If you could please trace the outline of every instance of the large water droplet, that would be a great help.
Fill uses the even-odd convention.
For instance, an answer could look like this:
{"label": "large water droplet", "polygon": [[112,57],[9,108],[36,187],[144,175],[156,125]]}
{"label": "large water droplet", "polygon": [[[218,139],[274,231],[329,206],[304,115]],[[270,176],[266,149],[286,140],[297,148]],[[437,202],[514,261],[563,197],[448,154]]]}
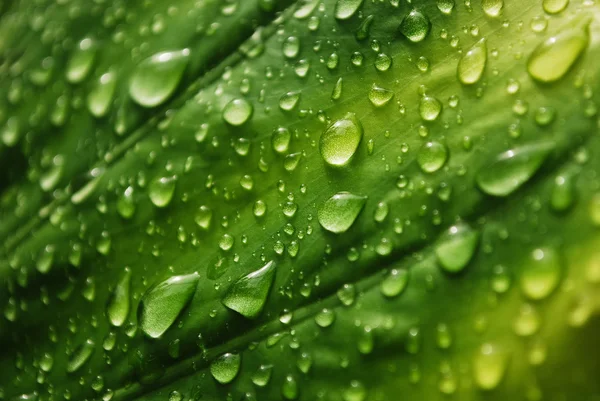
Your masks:
{"label": "large water droplet", "polygon": [[233,126],[240,126],[247,122],[250,118],[253,112],[253,105],[246,100],[241,98],[231,100],[224,108],[222,115],[224,120],[229,124]]}
{"label": "large water droplet", "polygon": [[369,100],[374,106],[379,107],[385,106],[393,98],[394,94],[391,90],[386,89],[373,84],[369,92],[368,96]]}
{"label": "large water droplet", "polygon": [[173,196],[177,179],[176,176],[170,176],[168,177],[159,177],[153,180],[149,185],[149,195],[150,199],[155,206],[162,208],[167,206],[170,202]]}
{"label": "large water droplet", "polygon": [[493,390],[498,386],[505,374],[508,362],[508,355],[497,346],[492,344],[487,343],[482,345],[482,346],[474,358],[473,367],[475,381],[479,388],[486,390]]}
{"label": "large water droplet", "polygon": [[551,142],[540,142],[524,145],[507,151],[496,156],[492,162],[479,170],[476,177],[476,181],[480,189],[488,195],[497,196],[507,196],[516,190],[533,176],[553,149],[555,145]]}
{"label": "large water droplet", "polygon": [[412,42],[420,42],[426,38],[430,30],[431,24],[429,18],[421,12],[417,10],[413,10],[404,17],[399,26],[399,32]]}
{"label": "large water droplet", "polygon": [[363,129],[361,124],[354,114],[349,113],[342,119],[336,121],[325,130],[321,136],[320,141],[320,152],[325,162],[331,166],[343,166],[347,164],[355,154],[363,135]]}
{"label": "large water droplet", "polygon": [[238,374],[240,368],[241,362],[241,356],[238,354],[229,353],[225,353],[213,361],[210,366],[210,370],[211,374],[216,381],[222,384],[226,384],[232,382]]}
{"label": "large water droplet", "polygon": [[453,273],[458,272],[465,268],[474,255],[479,239],[479,233],[467,224],[467,223],[461,222],[449,228],[440,238],[435,247],[435,253],[440,264],[444,270]]}
{"label": "large water droplet", "polygon": [[569,0],[543,0],[542,5],[545,12],[549,14],[557,14],[561,12],[566,8],[569,3]]}
{"label": "large water droplet", "polygon": [[68,82],[76,84],[82,82],[88,75],[92,67],[96,57],[97,50],[97,46],[94,40],[90,38],[83,38],[74,50],[68,62],[65,70],[66,72],[66,78]]}
{"label": "large water droplet", "polygon": [[170,328],[183,309],[190,301],[194,295],[199,276],[196,272],[188,275],[174,276],[156,285],[148,290],[141,299],[138,313],[140,326],[143,332],[150,337],[157,338],[161,336],[166,330]]}
{"label": "large water droplet", "polygon": [[536,248],[526,261],[521,272],[520,281],[520,286],[524,295],[530,299],[535,300],[540,300],[549,296],[557,287],[560,282],[562,268],[561,257],[557,249],[550,247]]}
{"label": "large water droplet", "polygon": [[476,43],[463,55],[458,64],[457,74],[461,83],[468,85],[478,82],[482,76],[487,62],[487,47],[485,38],[483,38]]}
{"label": "large water droplet", "polygon": [[89,360],[93,353],[95,344],[91,339],[89,339],[78,347],[73,353],[70,357],[67,363],[67,372],[72,373],[78,370]]}
{"label": "large water droplet", "polygon": [[406,287],[408,282],[409,276],[408,270],[404,269],[392,269],[383,280],[380,285],[380,290],[383,295],[390,298],[395,297],[402,293]]}
{"label": "large water droplet", "polygon": [[419,105],[419,112],[422,119],[426,121],[433,121],[437,119],[442,110],[442,104],[436,97],[424,95],[421,99]]}
{"label": "large water droplet", "polygon": [[366,203],[367,197],[346,192],[341,192],[336,194],[327,200],[318,211],[318,220],[322,227],[328,231],[335,233],[342,233],[348,230],[353,224]]}
{"label": "large water droplet", "polygon": [[260,314],[265,304],[273,282],[275,273],[275,263],[270,261],[261,268],[242,277],[232,284],[228,290],[222,301],[225,306],[235,311],[248,318],[255,318]]}
{"label": "large water droplet", "polygon": [[345,20],[351,18],[358,10],[362,4],[364,0],[337,0],[334,11],[334,15],[336,19],[341,20]]}
{"label": "large water droplet", "polygon": [[126,320],[129,313],[130,305],[130,293],[131,271],[129,268],[125,268],[116,286],[111,295],[107,310],[107,314],[112,325],[118,327],[122,326]]}
{"label": "large water droplet", "polygon": [[575,23],[569,28],[546,40],[536,47],[529,58],[527,64],[527,69],[532,78],[538,81],[547,83],[556,81],[562,78],[572,67],[588,45],[589,39],[589,32],[588,28],[590,21],[589,19],[583,22]]}
{"label": "large water droplet", "polygon": [[143,107],[155,107],[163,103],[174,93],[180,82],[189,60],[190,49],[184,49],[182,50],[160,52],[146,59],[139,63],[133,72],[129,84],[129,93],[132,99]]}
{"label": "large water droplet", "polygon": [[423,172],[430,173],[434,173],[444,166],[448,158],[448,148],[443,144],[436,141],[432,141],[423,145],[419,151],[417,157],[417,161]]}

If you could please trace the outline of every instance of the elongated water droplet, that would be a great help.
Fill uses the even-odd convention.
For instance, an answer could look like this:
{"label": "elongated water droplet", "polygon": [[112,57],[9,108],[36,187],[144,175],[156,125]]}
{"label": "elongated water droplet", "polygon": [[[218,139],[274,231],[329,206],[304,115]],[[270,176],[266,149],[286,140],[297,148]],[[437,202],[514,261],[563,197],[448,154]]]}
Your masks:
{"label": "elongated water droplet", "polygon": [[318,211],[318,219],[321,226],[328,231],[335,233],[342,233],[348,230],[353,224],[365,205],[367,198],[366,196],[357,195],[347,192],[341,192],[336,194],[327,200]]}
{"label": "elongated water droplet", "polygon": [[141,106],[150,108],[155,107],[165,102],[175,91],[179,85],[189,60],[190,49],[184,49],[182,50],[160,52],[146,59],[139,63],[133,72],[129,84],[129,93],[132,99]]}
{"label": "elongated water droplet", "polygon": [[122,326],[128,317],[130,306],[130,293],[131,271],[129,268],[125,268],[110,298],[107,310],[107,314],[112,325],[118,327]]}
{"label": "elongated water droplet", "polygon": [[380,285],[380,290],[382,294],[386,297],[390,298],[395,297],[399,295],[403,292],[407,285],[409,279],[409,275],[408,270],[404,269],[392,269],[383,280]]}
{"label": "elongated water droplet", "polygon": [[97,46],[94,40],[88,37],[83,39],[78,43],[69,60],[65,69],[67,81],[74,84],[82,82],[88,75],[95,61],[97,50]]}
{"label": "elongated water droplet", "polygon": [[422,146],[417,155],[417,161],[422,171],[429,173],[434,173],[444,166],[448,158],[448,148],[443,144],[436,141],[431,141]]}
{"label": "elongated water droplet", "polygon": [[439,241],[435,247],[435,253],[438,260],[443,269],[452,273],[458,272],[464,269],[474,255],[479,239],[479,233],[464,222],[461,222],[448,229],[445,233],[441,235]]}
{"label": "elongated water droplet", "polygon": [[423,41],[427,36],[432,26],[428,17],[420,11],[416,10],[413,10],[404,17],[399,26],[399,32],[409,40],[414,43]]}
{"label": "elongated water droplet", "polygon": [[475,357],[473,364],[475,381],[479,388],[486,390],[493,390],[499,385],[506,371],[508,363],[508,355],[497,346],[492,344],[486,343],[480,349]]}
{"label": "elongated water droplet", "polygon": [[265,387],[269,382],[271,377],[273,365],[261,365],[254,373],[251,378],[253,384],[259,387]]}
{"label": "elongated water droplet", "polygon": [[250,118],[253,112],[253,105],[243,98],[233,99],[224,107],[222,115],[224,120],[229,124],[233,126],[240,126],[247,122]]}
{"label": "elongated water droplet", "polygon": [[354,155],[361,141],[363,134],[363,128],[360,122],[353,113],[349,113],[342,119],[336,121],[325,130],[320,138],[320,152],[324,160],[328,165],[338,167],[347,165]]}
{"label": "elongated water droplet", "polygon": [[572,176],[568,174],[562,174],[555,177],[551,194],[550,205],[554,211],[561,212],[568,210],[573,205],[575,196],[574,191],[574,181]]}
{"label": "elongated water droplet", "polygon": [[522,269],[520,279],[520,286],[524,295],[530,299],[535,300],[545,299],[555,290],[560,282],[562,271],[561,257],[557,249],[550,247],[536,248],[526,261]]}
{"label": "elongated water droplet", "polygon": [[469,49],[462,57],[459,62],[457,71],[460,82],[466,85],[477,83],[483,75],[487,60],[487,50],[486,39],[482,38]]}
{"label": "elongated water droplet", "polygon": [[541,166],[554,147],[553,142],[539,142],[525,145],[507,151],[496,156],[492,162],[479,170],[476,177],[476,181],[480,189],[488,195],[497,196],[507,196],[516,190],[531,178]]}
{"label": "elongated water droplet", "polygon": [[69,359],[67,365],[67,372],[72,373],[78,370],[89,360],[93,353],[95,344],[91,339],[89,339],[78,347],[73,353]]}
{"label": "elongated water droplet", "polygon": [[168,329],[169,329],[186,305],[190,302],[195,292],[199,276],[196,272],[188,275],[174,276],[156,285],[148,290],[141,299],[138,314],[140,327],[145,334],[152,338],[158,338]]}
{"label": "elongated water droplet", "polygon": [[498,17],[500,14],[504,6],[504,0],[482,0],[482,7],[486,15],[490,17]]}
{"label": "elongated water droplet", "polygon": [[232,382],[238,374],[240,368],[241,362],[241,356],[238,354],[229,353],[225,353],[213,361],[210,366],[210,370],[211,374],[216,381],[222,384],[226,384]]}
{"label": "elongated water droplet", "polygon": [[270,261],[261,268],[240,278],[231,285],[222,301],[225,306],[235,311],[248,318],[256,318],[261,312],[266,302],[275,274],[275,263]]}
{"label": "elongated water droplet", "polygon": [[358,10],[362,4],[364,0],[337,0],[334,11],[334,15],[336,19],[341,20],[345,20],[351,18]]}
{"label": "elongated water droplet", "polygon": [[114,72],[108,72],[102,75],[101,75],[93,88],[87,96],[87,108],[92,115],[98,118],[105,116],[110,108],[116,88],[116,76]]}
{"label": "elongated water droplet", "polygon": [[287,375],[284,380],[281,390],[283,397],[288,400],[296,400],[299,394],[299,390],[297,381],[293,375]]}
{"label": "elongated water droplet", "polygon": [[170,176],[166,177],[159,177],[152,181],[149,185],[149,192],[148,192],[150,199],[155,206],[162,208],[166,207],[170,203],[174,193],[177,177],[175,176]]}
{"label": "elongated water droplet", "polygon": [[332,91],[331,98],[333,100],[337,100],[341,97],[343,86],[343,79],[341,76],[336,82],[336,83]]}
{"label": "elongated water droplet", "polygon": [[286,111],[290,111],[294,109],[297,105],[300,99],[300,93],[298,92],[287,92],[280,97],[279,101],[279,105],[282,110]]}
{"label": "elongated water droplet", "polygon": [[589,39],[589,28],[590,19],[585,20],[585,21],[573,24],[571,27],[546,40],[536,47],[529,58],[527,64],[527,69],[532,78],[540,82],[550,83],[560,80],[572,67],[588,45]]}
{"label": "elongated water droplet", "polygon": [[273,131],[271,140],[272,146],[274,151],[281,154],[287,152],[289,147],[289,144],[291,140],[291,133],[286,127],[280,127]]}
{"label": "elongated water droplet", "polygon": [[117,211],[123,218],[128,219],[132,217],[135,211],[135,202],[133,197],[134,193],[134,190],[132,186],[128,186],[119,197],[117,201]]}

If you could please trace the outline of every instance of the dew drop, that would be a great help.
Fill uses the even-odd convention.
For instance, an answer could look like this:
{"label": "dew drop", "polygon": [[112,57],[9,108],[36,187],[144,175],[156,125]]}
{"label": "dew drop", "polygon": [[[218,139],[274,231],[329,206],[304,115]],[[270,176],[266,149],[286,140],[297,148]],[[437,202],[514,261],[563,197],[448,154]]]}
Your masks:
{"label": "dew drop", "polygon": [[125,268],[110,297],[107,310],[107,314],[112,325],[118,327],[122,326],[128,317],[130,306],[130,294],[131,272],[130,268]]}
{"label": "dew drop", "polygon": [[231,100],[224,108],[222,114],[224,121],[233,126],[240,126],[247,122],[250,118],[253,112],[253,105],[246,100],[241,98]]}
{"label": "dew drop", "polygon": [[236,282],[231,285],[222,301],[223,304],[230,309],[235,311],[248,318],[256,318],[262,311],[268,297],[275,274],[275,264],[272,260],[263,266],[263,267],[240,278]]}
{"label": "dew drop", "polygon": [[399,26],[399,32],[409,40],[414,43],[423,41],[427,36],[430,30],[431,26],[429,18],[421,12],[417,10],[413,10],[404,17]]}
{"label": "dew drop", "polygon": [[493,18],[499,16],[504,6],[504,0],[482,0],[482,7],[486,15]]}
{"label": "dew drop", "polygon": [[89,74],[96,58],[97,50],[97,46],[95,42],[92,38],[87,37],[81,40],[73,52],[67,64],[65,71],[67,81],[74,84],[82,82]]}
{"label": "dew drop", "polygon": [[402,269],[392,269],[386,276],[383,280],[380,285],[380,290],[382,294],[386,297],[391,298],[395,297],[401,294],[405,289],[408,283],[409,277],[408,270]]}
{"label": "dew drop", "polygon": [[433,121],[437,119],[442,110],[442,104],[437,98],[430,96],[424,95],[421,99],[419,105],[419,112],[422,119],[426,121]]}
{"label": "dew drop", "polygon": [[338,167],[345,166],[353,157],[363,136],[363,128],[360,122],[353,113],[349,113],[342,119],[336,121],[325,130],[321,135],[319,144],[321,156],[328,165]]}
{"label": "dew drop", "polygon": [[545,12],[549,14],[557,14],[565,10],[569,3],[569,0],[543,0],[542,5]]}
{"label": "dew drop", "polygon": [[158,106],[163,103],[175,92],[181,81],[189,60],[190,52],[188,48],[181,50],[160,52],[144,60],[137,65],[133,72],[129,82],[129,93],[132,99],[141,106],[149,108]]}
{"label": "dew drop", "polygon": [[370,102],[376,107],[382,107],[389,103],[389,101],[393,99],[394,93],[390,90],[386,89],[373,84],[369,92],[368,97]]}
{"label": "dew drop", "polygon": [[460,82],[466,85],[476,84],[482,77],[487,61],[487,47],[485,38],[483,38],[476,43],[463,55],[458,64],[457,74]]}
{"label": "dew drop", "polygon": [[447,272],[454,273],[461,271],[465,268],[474,255],[479,241],[479,233],[464,222],[460,222],[450,228],[440,236],[439,242],[435,245],[435,254],[442,268]]}
{"label": "dew drop", "polygon": [[358,10],[362,4],[364,0],[337,0],[334,11],[334,15],[336,19],[341,20],[346,20],[352,17]]}
{"label": "dew drop", "polygon": [[417,155],[417,161],[422,171],[426,173],[434,173],[444,166],[448,158],[448,148],[443,144],[436,141],[431,141],[422,146]]}
{"label": "dew drop", "polygon": [[339,192],[327,200],[318,211],[318,219],[321,226],[326,230],[337,234],[345,232],[352,226],[365,205],[367,198],[366,196],[357,195],[347,192]]}
{"label": "dew drop", "polygon": [[562,266],[561,261],[561,257],[557,249],[550,247],[542,247],[534,250],[526,261],[521,271],[520,280],[520,286],[523,293],[526,297],[532,300],[541,300],[546,298],[557,288],[561,278]]}
{"label": "dew drop", "polygon": [[149,191],[148,193],[151,201],[156,207],[163,208],[167,206],[171,202],[174,192],[176,184],[177,178],[176,176],[169,176],[167,177],[159,177],[153,180],[149,185]]}
{"label": "dew drop", "polygon": [[67,372],[72,373],[77,371],[89,360],[93,353],[95,344],[91,339],[89,339],[86,341],[76,349],[70,357],[67,363]]}
{"label": "dew drop", "polygon": [[482,345],[475,357],[473,364],[474,376],[477,386],[483,390],[492,390],[496,388],[503,378],[507,368],[508,362],[508,356],[498,346],[488,343]]}
{"label": "dew drop", "polygon": [[105,116],[109,110],[114,96],[116,85],[116,76],[114,72],[108,72],[101,75],[90,92],[87,97],[87,107],[89,112],[94,116],[98,118]]}
{"label": "dew drop", "polygon": [[225,353],[214,360],[210,365],[210,370],[211,374],[215,380],[221,384],[225,384],[229,383],[233,381],[237,375],[239,371],[241,363],[241,357],[239,354],[229,353]]}

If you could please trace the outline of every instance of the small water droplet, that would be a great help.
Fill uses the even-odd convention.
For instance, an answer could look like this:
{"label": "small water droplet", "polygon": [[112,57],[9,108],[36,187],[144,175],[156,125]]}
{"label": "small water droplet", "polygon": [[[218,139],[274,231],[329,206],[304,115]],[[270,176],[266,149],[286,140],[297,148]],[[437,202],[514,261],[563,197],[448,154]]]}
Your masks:
{"label": "small water droplet", "polygon": [[534,250],[526,261],[521,271],[520,280],[520,286],[523,293],[527,298],[534,300],[541,300],[546,298],[557,288],[561,278],[562,270],[561,257],[557,249],[550,247],[543,247]]}
{"label": "small water droplet", "polygon": [[87,97],[87,108],[92,115],[98,118],[105,116],[110,108],[116,88],[116,74],[110,71],[101,75],[90,92]]}
{"label": "small water droplet", "polygon": [[380,290],[382,294],[386,297],[390,298],[395,297],[401,294],[405,289],[408,283],[409,277],[408,270],[404,269],[392,269],[386,276],[383,280],[380,285]]}
{"label": "small water droplet", "polygon": [[432,141],[423,145],[419,151],[417,157],[417,161],[422,171],[428,173],[434,173],[444,166],[448,158],[448,148],[443,144],[436,141]]}
{"label": "small water droplet", "polygon": [[91,38],[88,37],[83,39],[78,43],[71,56],[66,66],[65,71],[67,81],[74,84],[82,82],[89,74],[96,58],[97,48],[95,41]]}
{"label": "small water droplet", "polygon": [[210,370],[211,374],[215,380],[221,384],[225,384],[229,383],[233,381],[237,375],[239,371],[241,363],[241,356],[238,354],[229,353],[225,353],[214,360],[210,365]]}
{"label": "small water droplet", "polygon": [[347,192],[339,192],[327,200],[318,211],[318,219],[321,226],[326,230],[337,234],[345,232],[352,226],[365,205],[367,198],[366,196],[357,195]]}
{"label": "small water droplet", "polygon": [[419,112],[422,119],[426,121],[433,121],[437,119],[442,110],[442,104],[437,98],[430,96],[424,95],[421,99],[419,105]]}
{"label": "small water droplet", "polygon": [[337,0],[334,11],[334,15],[336,19],[341,20],[346,20],[352,17],[358,10],[362,4],[364,0]]}
{"label": "small water droplet", "polygon": [[159,177],[153,180],[149,185],[149,191],[148,193],[151,201],[156,207],[163,208],[167,206],[171,202],[174,192],[176,184],[177,178],[176,176],[168,176],[166,177]]}
{"label": "small water droplet", "polygon": [[427,36],[432,26],[428,17],[420,11],[416,10],[413,10],[404,17],[399,26],[399,32],[409,40],[414,43],[423,41]]}
{"label": "small water droplet", "polygon": [[565,10],[569,3],[569,0],[543,0],[542,5],[545,12],[549,14],[557,14]]}
{"label": "small water droplet", "polygon": [[368,97],[370,102],[376,107],[382,107],[389,103],[389,101],[393,98],[394,94],[391,90],[386,89],[373,84],[369,92]]}
{"label": "small water droplet", "polygon": [[450,227],[446,232],[441,235],[439,241],[435,247],[436,256],[442,268],[448,272],[455,273],[463,270],[467,265],[474,255],[479,241],[479,233],[464,222],[460,222],[455,225]]}

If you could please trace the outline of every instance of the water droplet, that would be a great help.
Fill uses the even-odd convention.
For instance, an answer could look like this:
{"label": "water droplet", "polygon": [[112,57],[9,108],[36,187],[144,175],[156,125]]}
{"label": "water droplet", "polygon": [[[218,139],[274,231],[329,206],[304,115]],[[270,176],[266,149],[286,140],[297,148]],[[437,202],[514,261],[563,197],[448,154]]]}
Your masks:
{"label": "water droplet", "polygon": [[315,321],[317,325],[323,328],[325,328],[331,326],[335,320],[335,314],[333,310],[325,308],[315,315]]}
{"label": "water droplet", "polygon": [[394,94],[391,90],[386,89],[373,84],[369,92],[368,97],[370,102],[376,107],[380,107],[384,106],[389,103],[389,101],[393,98]]}
{"label": "water droplet", "polygon": [[557,287],[561,278],[562,267],[560,253],[554,248],[550,247],[536,248],[526,261],[520,276],[520,286],[523,293],[527,298],[534,300],[542,300],[549,296]]}
{"label": "water droplet", "polygon": [[448,158],[448,148],[443,144],[436,141],[432,141],[423,145],[419,151],[417,157],[417,161],[423,172],[430,173],[434,173],[444,166]]}
{"label": "water droplet", "polygon": [[400,33],[413,43],[420,42],[426,38],[430,30],[431,24],[429,18],[421,12],[417,10],[413,10],[404,17],[399,26]]}
{"label": "water droplet", "polygon": [[367,391],[365,387],[361,382],[353,379],[350,383],[350,386],[345,389],[342,395],[343,401],[364,401],[367,395]]}
{"label": "water droplet", "polygon": [[573,205],[575,196],[574,191],[574,181],[572,176],[567,174],[562,174],[555,177],[550,200],[550,205],[554,211],[561,212],[568,210]]}
{"label": "water droplet", "polygon": [[483,75],[487,60],[487,50],[486,39],[482,38],[469,49],[461,58],[459,62],[457,71],[460,82],[466,85],[477,83]]}
{"label": "water droplet", "polygon": [[533,176],[553,149],[555,145],[551,142],[538,142],[524,145],[507,151],[496,156],[493,161],[479,170],[476,176],[476,180],[477,184],[482,191],[489,195],[502,197],[510,194],[516,190]]}
{"label": "water droplet", "polygon": [[450,15],[452,12],[455,6],[455,1],[453,0],[437,0],[437,6],[440,11],[441,12],[446,15]]}
{"label": "water droplet", "polygon": [[253,112],[253,105],[243,98],[233,99],[224,107],[222,115],[224,120],[229,124],[233,126],[240,126],[247,122],[250,118]]}
{"label": "water droplet", "polygon": [[336,82],[336,83],[333,90],[332,89],[331,99],[333,100],[337,100],[341,97],[343,86],[343,80],[341,76]]}
{"label": "water droplet", "polygon": [[116,88],[116,76],[114,72],[107,72],[99,77],[94,86],[87,96],[87,108],[92,115],[98,118],[105,116],[110,108]]}
{"label": "water droplet", "polygon": [[482,7],[486,15],[493,18],[499,16],[504,6],[504,1],[502,0],[482,0]]}
{"label": "water droplet", "polygon": [[298,359],[296,365],[301,372],[305,374],[308,374],[312,366],[313,360],[309,353],[305,353],[303,352]]}
{"label": "water droplet", "polygon": [[299,393],[298,384],[295,378],[291,375],[287,375],[284,380],[281,391],[284,398],[288,400],[294,400],[298,397]]}
{"label": "water droplet", "polygon": [[122,326],[128,317],[130,306],[130,293],[131,271],[129,268],[125,268],[111,295],[108,305],[107,314],[112,325],[118,327]]}
{"label": "water droplet", "polygon": [[167,206],[170,203],[174,193],[177,177],[175,176],[170,176],[166,177],[159,177],[153,180],[149,185],[149,191],[148,193],[151,201],[156,207],[163,208]]}
{"label": "water droplet", "polygon": [[67,81],[74,84],[82,82],[89,74],[96,58],[97,46],[94,40],[88,37],[81,40],[73,52],[65,68]]}
{"label": "water droplet", "polygon": [[93,353],[95,344],[91,339],[89,339],[78,347],[73,353],[70,357],[67,363],[67,372],[72,373],[78,370],[89,360]]}
{"label": "water droplet", "polygon": [[158,53],[144,60],[137,65],[132,74],[129,84],[129,93],[131,97],[135,102],[144,107],[155,107],[165,102],[175,91],[179,85],[188,63],[190,53],[189,49],[174,51],[167,51]]}
{"label": "water droplet", "polygon": [[259,387],[263,387],[267,386],[270,380],[272,372],[272,365],[261,365],[255,372],[252,376],[251,379],[254,384]]}
{"label": "water droplet", "polygon": [[350,306],[354,303],[356,296],[356,287],[352,284],[344,284],[337,292],[337,296],[341,303],[346,306]]}
{"label": "water droplet", "polygon": [[39,364],[42,371],[46,372],[50,372],[52,369],[54,363],[54,359],[51,354],[48,353],[44,353],[40,359]]}
{"label": "water droplet", "polygon": [[346,115],[343,119],[337,120],[324,131],[321,136],[319,145],[321,155],[326,163],[331,166],[339,167],[347,165],[356,152],[363,135],[363,128],[360,122],[355,115],[350,113]]}
{"label": "water droplet", "polygon": [[437,119],[442,110],[442,104],[437,98],[430,96],[423,96],[420,101],[419,108],[419,112],[422,119],[426,121],[433,121]]}
{"label": "water droplet", "polygon": [[569,2],[569,0],[543,0],[542,5],[545,12],[549,14],[557,14],[561,12],[568,6]]}
{"label": "water droplet", "polygon": [[347,192],[339,192],[327,200],[318,211],[318,219],[321,226],[326,230],[335,233],[341,233],[345,232],[352,226],[365,205],[367,198],[366,196],[357,195]]}
{"label": "water droplet", "polygon": [[204,230],[209,230],[211,222],[213,213],[209,207],[203,205],[199,207],[194,220],[197,225]]}
{"label": "water droplet", "polygon": [[128,219],[132,217],[135,211],[134,190],[132,186],[128,186],[118,198],[116,207],[118,212],[123,218]]}
{"label": "water droplet", "polygon": [[358,41],[363,40],[369,37],[370,29],[371,26],[374,20],[374,15],[368,15],[361,23],[355,33],[355,36]]}
{"label": "water droplet", "polygon": [[447,271],[453,273],[459,272],[465,268],[474,255],[479,241],[479,233],[464,222],[460,222],[450,228],[440,236],[439,240],[435,247],[435,254],[442,268]]}
{"label": "water droplet", "polygon": [[334,11],[334,15],[336,19],[341,20],[346,20],[350,18],[355,14],[362,4],[364,0],[337,0]]}
{"label": "water droplet", "polygon": [[184,308],[191,300],[195,292],[199,276],[196,272],[186,275],[174,276],[150,288],[142,297],[138,313],[140,326],[143,332],[150,337],[157,338],[161,336],[164,332],[168,330]]}
{"label": "water droplet", "polygon": [[232,249],[233,245],[234,245],[235,241],[234,237],[227,233],[223,235],[219,241],[219,247],[222,251],[226,252]]}
{"label": "water droplet", "polygon": [[383,201],[378,203],[374,212],[374,220],[379,223],[383,222],[387,217],[389,212],[389,206],[387,202]]}
{"label": "water droplet", "polygon": [[508,356],[498,346],[487,343],[482,345],[474,359],[473,366],[475,381],[478,387],[484,390],[492,390],[496,388],[504,377],[508,363]]}
{"label": "water droplet", "polygon": [[386,54],[384,53],[379,53],[376,58],[374,62],[374,65],[377,70],[382,72],[387,71],[390,67],[392,63],[392,58]]}
{"label": "water droplet", "polygon": [[386,297],[390,298],[395,297],[401,294],[405,289],[408,283],[409,277],[408,270],[402,269],[392,269],[386,276],[383,280],[380,285],[380,290],[382,294]]}
{"label": "water droplet", "polygon": [[436,326],[436,340],[437,346],[441,349],[449,349],[452,344],[452,336],[449,328],[445,323],[441,323]]}
{"label": "water droplet", "polygon": [[548,83],[557,81],[566,75],[586,48],[589,41],[589,32],[588,28],[590,21],[589,19],[583,22],[575,23],[569,28],[546,40],[536,47],[527,61],[527,69],[532,78],[540,82]]}
{"label": "water droplet", "polygon": [[493,269],[492,273],[491,282],[491,286],[492,290],[499,294],[502,294],[508,291],[510,288],[512,280],[507,268],[502,265],[496,265]]}
{"label": "water droplet", "polygon": [[261,312],[266,302],[275,274],[275,264],[272,260],[263,266],[263,267],[240,278],[230,286],[222,301],[225,306],[235,311],[248,318],[256,318]]}
{"label": "water droplet", "polygon": [[540,315],[533,306],[528,304],[521,305],[521,307],[516,317],[513,322],[513,330],[517,335],[525,337],[527,336],[531,336],[538,332],[541,324],[541,319]]}
{"label": "water droplet", "polygon": [[287,92],[280,97],[279,102],[279,106],[282,110],[286,111],[290,111],[294,109],[297,105],[300,99],[300,93],[298,92]]}
{"label": "water droplet", "polygon": [[238,374],[240,368],[241,362],[241,356],[238,354],[229,353],[225,353],[213,361],[210,366],[210,370],[211,374],[216,381],[222,384],[226,384],[232,382]]}
{"label": "water droplet", "polygon": [[289,36],[291,37],[286,38],[283,43],[282,50],[285,57],[290,58],[296,58],[300,50],[300,41],[298,37],[294,36]]}

